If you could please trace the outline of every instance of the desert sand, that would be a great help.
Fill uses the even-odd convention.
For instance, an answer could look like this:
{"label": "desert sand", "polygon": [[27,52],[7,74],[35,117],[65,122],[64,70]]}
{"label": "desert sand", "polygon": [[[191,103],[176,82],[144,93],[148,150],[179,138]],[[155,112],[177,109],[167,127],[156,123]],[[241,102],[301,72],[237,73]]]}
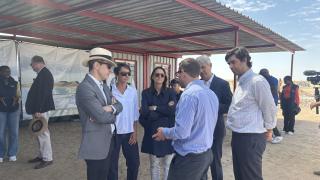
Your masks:
{"label": "desert sand", "polygon": [[[263,157],[263,175],[265,180],[320,180],[320,177],[313,175],[313,171],[320,170],[320,130],[318,127],[320,119],[320,115],[316,115],[315,111],[311,111],[307,106],[312,100],[312,89],[309,89],[307,93],[301,93],[305,95],[301,104],[302,112],[295,118],[297,119],[295,129],[296,131],[294,135],[283,135],[284,139],[281,144],[268,144]],[[37,150],[37,146],[36,142],[26,127],[20,127],[20,149],[17,162],[5,162],[0,165],[0,180],[30,180],[34,179],[43,180],[86,180],[86,171],[84,161],[77,159],[77,154],[79,146],[81,134],[81,130],[80,123],[76,121],[70,121],[68,122],[54,122],[49,124],[52,139],[54,158],[54,164],[46,168],[38,170],[33,169],[34,164],[26,163],[28,159],[35,157]],[[231,149],[230,145],[231,133],[227,129],[227,134],[224,142],[223,157],[222,161],[224,170],[224,180],[230,180],[234,179],[233,175]],[[149,159],[147,155],[141,153],[140,156],[141,163],[139,173],[139,180],[150,180],[149,169]],[[126,180],[126,170],[124,158],[121,155],[119,171],[120,180]],[[282,131],[283,123],[280,109],[278,112],[278,127]],[[141,142],[143,130],[140,126],[139,131],[139,144]]]}

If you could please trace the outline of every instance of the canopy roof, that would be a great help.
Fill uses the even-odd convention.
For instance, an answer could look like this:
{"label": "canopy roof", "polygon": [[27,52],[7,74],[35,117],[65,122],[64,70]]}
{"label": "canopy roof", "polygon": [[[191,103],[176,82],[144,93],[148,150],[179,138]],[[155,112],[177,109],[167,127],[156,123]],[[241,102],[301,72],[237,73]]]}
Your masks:
{"label": "canopy roof", "polygon": [[175,56],[180,56],[186,54],[210,54],[223,53],[236,45],[248,47],[251,52],[269,52],[288,51],[292,52],[305,50],[299,46],[251,19],[213,0],[99,0],[2,0],[0,4],[0,32],[18,35],[36,37],[31,39],[15,36],[9,38],[46,44],[83,49],[89,49],[96,46],[104,47],[110,50],[154,54],[169,54]]}

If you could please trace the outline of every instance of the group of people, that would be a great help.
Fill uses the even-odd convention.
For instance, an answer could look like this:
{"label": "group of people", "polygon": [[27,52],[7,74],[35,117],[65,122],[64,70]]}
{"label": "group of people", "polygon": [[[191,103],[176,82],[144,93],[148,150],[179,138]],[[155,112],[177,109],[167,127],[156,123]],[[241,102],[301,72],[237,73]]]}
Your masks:
{"label": "group of people", "polygon": [[[18,138],[21,103],[21,99],[19,83],[11,77],[11,69],[7,66],[1,66],[0,69],[0,163],[2,163],[6,154],[10,161],[17,161],[18,143]],[[49,118],[49,111],[55,109],[52,92],[53,91],[54,81],[52,74],[46,67],[44,60],[40,55],[32,57],[30,66],[37,74],[37,75],[32,84],[28,93],[25,105],[26,112],[36,118],[43,117],[47,122]],[[38,163],[33,167],[36,169],[44,168],[53,163],[52,150],[49,130],[47,128],[36,137],[38,142],[39,148],[38,155],[34,158],[27,161],[30,163]],[[8,146],[8,149],[5,147]]]}
{"label": "group of people", "polygon": [[[165,69],[161,67],[153,68],[150,79],[150,87],[142,91],[142,95],[140,113],[138,106],[137,91],[129,85],[128,81],[131,71],[128,65],[121,63],[116,65],[113,61],[111,52],[102,48],[91,49],[89,58],[84,62],[84,66],[89,67],[89,72],[77,88],[76,101],[82,125],[82,138],[79,156],[87,163],[87,174],[88,180],[101,179],[118,179],[118,168],[119,152],[121,147],[126,160],[127,170],[127,179],[138,179],[139,155],[137,143],[137,121],[143,126],[144,130],[141,152],[149,154],[151,180],[164,179],[172,180],[187,179],[207,179],[207,173],[210,166],[213,179],[222,180],[223,176],[221,161],[223,140],[225,133],[224,116],[227,112],[227,127],[232,130],[232,146],[234,174],[236,180],[257,180],[262,179],[262,155],[265,149],[267,140],[272,141],[272,132],[276,124],[276,104],[273,98],[267,79],[254,73],[251,69],[252,64],[250,55],[246,48],[239,47],[228,52],[225,58],[233,73],[238,76],[239,83],[233,95],[228,82],[218,77],[211,72],[212,65],[208,56],[201,56],[196,59],[190,58],[184,59],[179,65],[179,69],[176,74],[178,79],[170,82],[171,88],[167,87],[168,78]],[[113,66],[117,81],[110,87],[102,82],[108,78]],[[182,94],[179,85],[184,89]]]}
{"label": "group of people", "polygon": [[[231,70],[238,78],[237,86],[233,94],[230,89],[229,83],[212,73],[212,64],[209,57],[204,55],[195,59],[191,58],[183,59],[176,74],[177,79],[171,80],[169,89],[167,72],[161,67],[154,67],[150,77],[150,87],[142,91],[140,109],[137,90],[128,83],[131,72],[130,65],[123,63],[114,63],[111,52],[102,48],[94,48],[89,53],[89,58],[83,62],[83,66],[88,67],[88,73],[76,89],[76,102],[82,129],[82,135],[78,157],[85,160],[88,180],[117,180],[120,148],[126,160],[128,180],[137,180],[140,164],[139,149],[137,139],[137,127],[139,122],[145,130],[140,151],[149,155],[151,180],[186,180],[207,179],[207,174],[210,167],[213,180],[223,180],[223,171],[221,163],[223,142],[226,132],[226,126],[232,131],[232,155],[234,175],[236,180],[262,180],[262,157],[265,150],[267,141],[277,143],[282,140],[281,134],[276,126],[276,115],[279,96],[278,91],[278,80],[270,75],[267,69],[262,69],[258,75],[252,71],[252,61],[247,48],[238,47],[231,50],[226,54],[225,59]],[[20,90],[17,82],[10,75],[10,68],[6,66],[0,66],[0,162],[3,162],[6,150],[6,127],[9,134],[8,153],[9,161],[17,161],[18,137],[20,106]],[[25,108],[27,113],[35,118],[42,117],[49,119],[49,111],[55,109],[52,94],[54,80],[52,74],[46,67],[43,58],[39,56],[34,56],[31,61],[31,67],[37,74],[28,94]],[[293,84],[291,77],[287,75],[284,79],[285,85],[280,95],[280,100],[284,118],[284,132],[288,134],[294,134],[295,115],[299,112],[299,90],[297,85]],[[52,150],[49,129],[37,136],[39,147],[39,154],[33,159],[29,160],[29,164],[39,162],[34,168],[38,169],[43,168],[53,163]],[[110,86],[105,83],[113,69],[116,79]],[[227,114],[226,125],[223,118]]]}

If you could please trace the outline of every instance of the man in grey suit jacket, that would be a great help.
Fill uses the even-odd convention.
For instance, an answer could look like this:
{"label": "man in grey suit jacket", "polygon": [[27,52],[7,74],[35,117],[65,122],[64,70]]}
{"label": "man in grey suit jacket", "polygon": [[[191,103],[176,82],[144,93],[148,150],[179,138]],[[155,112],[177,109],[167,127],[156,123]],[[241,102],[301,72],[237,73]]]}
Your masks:
{"label": "man in grey suit jacket", "polygon": [[76,102],[79,113],[81,124],[82,122],[82,138],[79,153],[79,157],[85,160],[87,165],[87,180],[106,180],[110,165],[110,156],[114,147],[114,142],[115,127],[114,123],[116,119],[116,115],[122,111],[122,105],[112,97],[112,95],[107,85],[102,82],[108,78],[112,66],[116,66],[112,59],[112,55],[110,51],[102,48],[95,48],[90,51],[89,59],[83,62],[84,66],[89,67],[89,72],[84,79],[79,85],[76,92]]}

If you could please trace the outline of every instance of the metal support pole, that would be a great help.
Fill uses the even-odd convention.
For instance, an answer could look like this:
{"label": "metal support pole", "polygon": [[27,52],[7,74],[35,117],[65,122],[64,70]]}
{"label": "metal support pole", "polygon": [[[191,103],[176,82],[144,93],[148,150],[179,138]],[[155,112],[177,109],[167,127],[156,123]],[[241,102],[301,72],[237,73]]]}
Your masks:
{"label": "metal support pole", "polygon": [[[236,30],[235,33],[235,37],[234,41],[235,39],[234,46],[237,47],[239,42],[238,30]],[[235,91],[236,87],[236,83],[237,77],[234,73],[233,87],[233,91]]]}
{"label": "metal support pole", "polygon": [[291,68],[290,75],[292,78],[293,80],[293,69],[294,57],[294,53],[292,53],[291,58]]}

